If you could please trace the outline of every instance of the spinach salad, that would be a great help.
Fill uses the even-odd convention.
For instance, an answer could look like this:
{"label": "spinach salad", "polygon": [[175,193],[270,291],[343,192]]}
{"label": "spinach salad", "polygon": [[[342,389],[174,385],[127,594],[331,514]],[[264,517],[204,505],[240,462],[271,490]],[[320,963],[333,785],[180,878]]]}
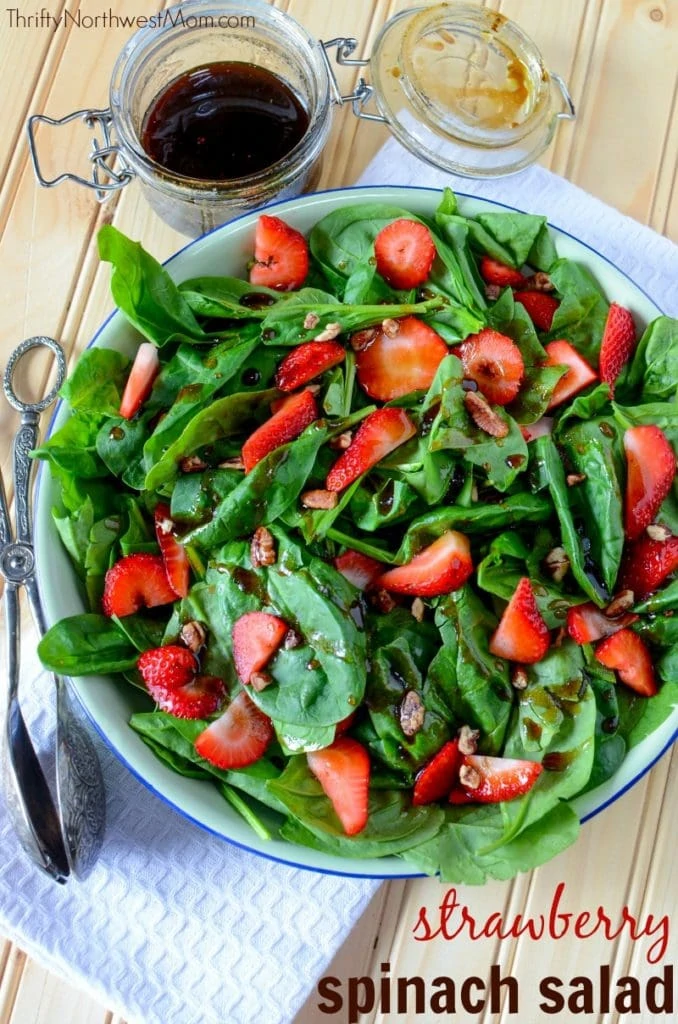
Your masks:
{"label": "spinach salad", "polygon": [[[678,698],[678,491],[674,477],[678,438],[678,322],[661,315],[636,340],[631,318],[579,263],[558,256],[544,217],[505,211],[468,217],[447,189],[430,220],[391,205],[357,203],[328,214],[304,239],[275,217],[261,217],[250,280],[213,275],[179,284],[138,244],[108,225],[99,232],[100,257],[112,264],[112,297],[143,343],[146,363],[98,346],[83,352],[61,393],[72,415],[37,451],[59,485],[53,521],[82,584],[86,612],[55,623],[38,646],[44,667],[67,675],[112,674],[136,692],[130,725],[173,772],[212,783],[257,832],[348,858],[402,857],[410,868],[461,884],[508,878],[543,863],[574,842],[580,825],[570,800],[612,778],[629,751],[668,718]],[[229,761],[210,752],[245,737],[257,754]]]}

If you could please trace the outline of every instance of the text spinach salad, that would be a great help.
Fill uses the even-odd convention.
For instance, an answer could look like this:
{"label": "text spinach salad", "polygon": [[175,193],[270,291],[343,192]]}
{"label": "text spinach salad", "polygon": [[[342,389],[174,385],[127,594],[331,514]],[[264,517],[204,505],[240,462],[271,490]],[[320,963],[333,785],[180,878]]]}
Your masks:
{"label": "text spinach salad", "polygon": [[62,392],[73,413],[34,455],[47,461],[60,489],[55,525],[79,575],[89,611],[54,624],[38,647],[45,667],[72,676],[113,672],[144,694],[130,724],[162,761],[179,774],[211,781],[262,838],[275,820],[284,840],[353,859],[399,855],[411,868],[462,884],[507,878],[547,861],[575,840],[580,823],[569,801],[612,777],[630,749],[667,719],[678,699],[678,497],[675,476],[678,435],[678,321],[661,316],[638,339],[633,318],[579,263],[558,256],[544,217],[503,211],[467,217],[448,189],[431,220],[390,205],[359,203],[332,211],[305,237],[276,216],[260,216],[247,280],[217,275],[176,284],[142,247],[108,225],[99,234],[100,255],[113,265],[112,292],[120,310],[142,337],[135,360],[98,346],[83,353]]}

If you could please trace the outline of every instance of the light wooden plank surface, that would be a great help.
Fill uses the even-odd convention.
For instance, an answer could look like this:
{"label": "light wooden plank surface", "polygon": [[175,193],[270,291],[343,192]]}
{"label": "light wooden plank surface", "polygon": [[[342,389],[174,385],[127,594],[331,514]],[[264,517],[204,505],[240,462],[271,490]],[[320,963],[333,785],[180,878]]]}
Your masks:
{"label": "light wooden plank surface", "polygon": [[[127,35],[125,29],[49,31],[9,27],[7,12],[0,12],[0,58],[6,85],[4,129],[0,145],[0,238],[2,325],[0,352],[4,356],[20,338],[39,332],[60,335],[72,356],[80,352],[110,307],[107,273],[98,266],[91,239],[101,222],[114,216],[121,229],[134,234],[162,259],[184,240],[156,219],[133,187],[102,209],[72,185],[44,192],[34,183],[22,132],[26,113],[43,111],[56,117],[79,107],[105,105],[111,67]],[[516,20],[537,41],[549,67],[565,76],[579,107],[576,126],[564,126],[542,162],[606,201],[678,241],[678,0],[489,0],[486,5]],[[565,883],[564,908],[576,913],[603,905],[614,915],[625,904],[639,917],[677,914],[678,890],[674,853],[678,837],[674,808],[678,773],[678,755],[675,751],[602,816],[587,824],[577,845],[532,875],[479,889],[459,888],[459,897],[480,921],[496,911],[506,915],[547,913],[558,883]],[[646,961],[648,941],[564,940],[494,939],[417,942],[412,934],[420,907],[435,908],[446,890],[433,879],[385,884],[327,972],[341,979],[369,974],[378,984],[389,963],[391,976],[486,976],[492,964],[518,980],[523,1005],[518,1016],[489,1008],[472,1018],[486,1024],[535,1024],[571,1016],[540,1014],[534,987],[538,979],[554,973],[566,979],[609,963],[614,978],[627,973],[646,979],[654,969]],[[123,1024],[120,1019],[44,969],[7,941],[0,948],[0,1024]],[[404,0],[278,0],[281,6],[319,36],[356,35],[366,53],[383,22],[412,3]],[[325,157],[321,188],[352,183],[387,137],[379,126],[359,123],[345,109],[337,114]],[[78,165],[83,129],[64,129],[43,147],[59,165]],[[95,0],[47,0],[48,12],[100,13],[105,8]],[[582,1017],[600,1024],[644,1023],[657,1015],[597,1011]],[[152,14],[162,5],[144,0],[118,0],[105,7],[115,13]],[[411,1023],[413,1015],[374,1011],[361,1014],[360,1024]],[[294,1024],[316,1024],[334,1018],[320,1012],[315,992]],[[4,409],[0,413],[0,436],[9,437],[14,422]],[[48,370],[43,366],[34,378],[36,391],[43,385]],[[676,961],[678,950],[674,935],[665,962]],[[20,11],[34,14],[36,5],[22,4]],[[357,75],[347,71],[347,88]],[[7,447],[1,457],[6,473]]]}

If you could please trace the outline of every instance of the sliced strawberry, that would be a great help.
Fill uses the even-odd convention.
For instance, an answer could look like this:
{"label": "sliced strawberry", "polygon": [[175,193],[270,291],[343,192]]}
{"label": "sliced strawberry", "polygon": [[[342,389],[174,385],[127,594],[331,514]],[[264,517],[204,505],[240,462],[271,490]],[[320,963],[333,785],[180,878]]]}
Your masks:
{"label": "sliced strawberry", "polygon": [[412,799],[413,805],[417,806],[431,803],[448,796],[458,777],[458,773],[461,757],[458,747],[458,739],[446,743],[436,754],[418,773],[415,780]]}
{"label": "sliced strawberry", "polygon": [[678,536],[670,536],[664,540],[655,540],[644,534],[631,544],[626,546],[620,572],[620,588],[633,590],[636,601],[642,600],[658,588],[667,577],[678,570]]}
{"label": "sliced strawberry", "polygon": [[252,674],[261,670],[269,661],[281,644],[289,628],[287,624],[277,616],[263,612],[251,612],[243,615],[234,624],[232,630],[233,654],[237,673],[242,683],[249,683]]}
{"label": "sliced strawberry", "polygon": [[189,591],[190,579],[190,563],[185,548],[173,535],[174,526],[169,505],[160,502],[154,511],[155,532],[169,581],[177,596],[186,597]]}
{"label": "sliced strawberry", "polygon": [[518,394],[524,375],[525,368],[523,359],[519,349],[512,339],[490,328],[485,328],[477,334],[470,336],[455,349],[455,353],[462,361],[465,377],[475,382],[482,393],[492,404],[505,405],[513,400]]}
{"label": "sliced strawberry", "polygon": [[477,786],[464,785],[462,781],[450,794],[450,803],[495,803],[512,800],[530,791],[543,771],[543,767],[540,763],[531,761],[487,756],[475,754],[463,756],[460,768],[460,779],[464,778],[468,769],[467,778],[479,781]]}
{"label": "sliced strawberry", "polygon": [[591,602],[568,608],[566,626],[569,636],[578,644],[592,643],[602,638],[613,634],[621,629],[631,625],[638,620],[638,616],[632,613],[624,613],[614,617],[607,617],[604,612]]}
{"label": "sliced strawberry", "polygon": [[556,407],[572,397],[595,381],[598,377],[590,365],[567,340],[557,340],[549,343],[544,347],[548,357],[545,366],[567,366],[568,370],[556,384],[548,406],[549,409]]}
{"label": "sliced strawberry", "polygon": [[225,770],[243,768],[259,760],[265,752],[274,735],[273,727],[269,718],[261,712],[245,692],[241,691],[229,705],[221,717],[209,725],[197,738],[194,745],[198,754],[212,764]]}
{"label": "sliced strawberry", "polygon": [[384,227],[376,237],[374,247],[377,271],[395,289],[411,289],[419,286],[428,278],[436,253],[435,244],[428,228],[422,223],[406,219],[399,219]]}
{"label": "sliced strawberry", "polygon": [[411,561],[388,571],[378,578],[377,585],[391,592],[423,597],[432,597],[452,592],[462,586],[472,573],[473,567],[468,538],[463,534],[452,530],[444,532],[437,540],[414,556]]}
{"label": "sliced strawberry", "polygon": [[243,445],[242,454],[245,471],[250,472],[264,457],[277,448],[295,439],[313,422],[318,418],[318,410],[312,390],[307,389],[287,399],[283,406],[258,428],[254,432]]}
{"label": "sliced strawberry", "polygon": [[485,254],[481,259],[479,268],[481,276],[486,283],[503,287],[520,287],[526,284],[526,280],[523,274],[519,271]]}
{"label": "sliced strawberry", "polygon": [[157,648],[149,649],[141,654],[137,662],[137,666],[147,687],[152,694],[154,690],[171,690],[176,689],[192,681],[196,674],[198,665],[195,657],[188,648],[177,645],[168,645]]}
{"label": "sliced strawberry", "polygon": [[524,306],[537,330],[544,331],[550,330],[555,312],[559,305],[558,300],[545,292],[531,291],[515,291],[514,298]]}
{"label": "sliced strawberry", "polygon": [[324,749],[307,753],[308,766],[320,783],[325,793],[330,800],[346,834],[352,836],[363,830],[367,823],[369,794],[370,762],[368,753],[362,745],[350,737],[342,736]]}
{"label": "sliced strawberry", "polygon": [[381,573],[384,567],[382,563],[359,552],[349,549],[334,559],[334,564],[338,571],[357,588],[365,591]]}
{"label": "sliced strawberry", "polygon": [[160,367],[158,351],[157,346],[149,342],[143,342],[138,349],[123,394],[119,411],[120,416],[126,419],[131,419],[138,412],[149,396]]}
{"label": "sliced strawberry", "polygon": [[661,429],[654,425],[627,428],[623,440],[627,463],[627,474],[625,504],[625,530],[628,540],[636,540],[654,519],[671,488],[676,470],[676,458],[670,443]]}
{"label": "sliced strawberry", "polygon": [[599,360],[599,374],[602,381],[609,384],[612,389],[622,369],[629,359],[635,348],[636,342],[636,331],[634,321],[630,311],[613,302],[610,306],[602,338]]}
{"label": "sliced strawberry", "polygon": [[554,419],[545,416],[532,424],[524,425],[520,427],[522,435],[527,443],[542,436],[546,436],[552,433]]}
{"label": "sliced strawberry", "polygon": [[389,401],[417,390],[427,390],[432,382],[441,360],[451,352],[443,339],[429,326],[414,316],[409,316],[394,322],[399,327],[395,334],[378,330],[371,341],[356,353],[356,365],[358,381],[363,389],[370,397],[380,401]]}
{"label": "sliced strawberry", "polygon": [[326,371],[342,362],[345,358],[345,349],[336,341],[311,341],[300,345],[292,349],[279,365],[275,378],[275,383],[279,390],[290,393]]}
{"label": "sliced strawberry", "polygon": [[492,654],[509,660],[527,664],[535,663],[543,657],[548,649],[550,641],[549,631],[539,612],[529,578],[522,577],[507,606],[496,630],[491,638],[489,647]]}
{"label": "sliced strawberry", "polygon": [[642,638],[632,630],[624,629],[602,641],[595,650],[596,659],[606,667],[616,671],[621,681],[640,695],[650,697],[658,692],[657,682],[650,653]]}
{"label": "sliced strawberry", "polygon": [[329,471],[326,481],[326,488],[331,491],[339,492],[348,486],[416,433],[416,428],[404,410],[399,408],[384,408],[377,410],[366,417],[361,423],[348,449],[343,452]]}
{"label": "sliced strawberry", "polygon": [[307,242],[302,234],[277,217],[262,214],[258,220],[255,233],[254,263],[250,270],[249,279],[252,284],[283,291],[288,291],[300,288],[306,279],[309,268],[309,254]]}
{"label": "sliced strawberry", "polygon": [[104,615],[122,617],[138,612],[143,607],[150,608],[174,602],[178,597],[168,579],[162,556],[148,553],[134,553],[119,560],[107,571],[104,582],[103,605]]}

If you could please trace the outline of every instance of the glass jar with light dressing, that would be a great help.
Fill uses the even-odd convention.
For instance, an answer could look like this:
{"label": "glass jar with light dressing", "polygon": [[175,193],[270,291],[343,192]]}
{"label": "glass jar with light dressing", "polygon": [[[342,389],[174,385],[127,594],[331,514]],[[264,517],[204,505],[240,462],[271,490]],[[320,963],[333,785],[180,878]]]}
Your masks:
{"label": "glass jar with light dressing", "polygon": [[[448,3],[405,10],[384,24],[369,58],[356,60],[357,41],[349,36],[325,41],[314,39],[295,20],[261,0],[240,4],[231,0],[188,0],[179,7],[162,11],[128,41],[118,58],[111,79],[109,109],[79,111],[57,120],[34,114],[29,120],[29,141],[39,183],[48,187],[70,179],[94,189],[100,202],[137,178],[151,206],[168,224],[195,237],[247,210],[312,190],[317,185],[322,155],[330,131],[333,107],[350,102],[357,118],[385,123],[397,139],[416,156],[453,173],[474,177],[489,177],[516,172],[534,162],[552,140],[559,119],[574,119],[574,107],[562,79],[548,72],[535,45],[519,27],[501,15],[469,4]],[[67,173],[47,181],[40,169],[36,141],[37,123],[62,124],[78,118],[102,134],[91,143],[92,178]],[[369,68],[370,83],[361,76],[353,93],[342,94],[331,57],[338,65]]]}

